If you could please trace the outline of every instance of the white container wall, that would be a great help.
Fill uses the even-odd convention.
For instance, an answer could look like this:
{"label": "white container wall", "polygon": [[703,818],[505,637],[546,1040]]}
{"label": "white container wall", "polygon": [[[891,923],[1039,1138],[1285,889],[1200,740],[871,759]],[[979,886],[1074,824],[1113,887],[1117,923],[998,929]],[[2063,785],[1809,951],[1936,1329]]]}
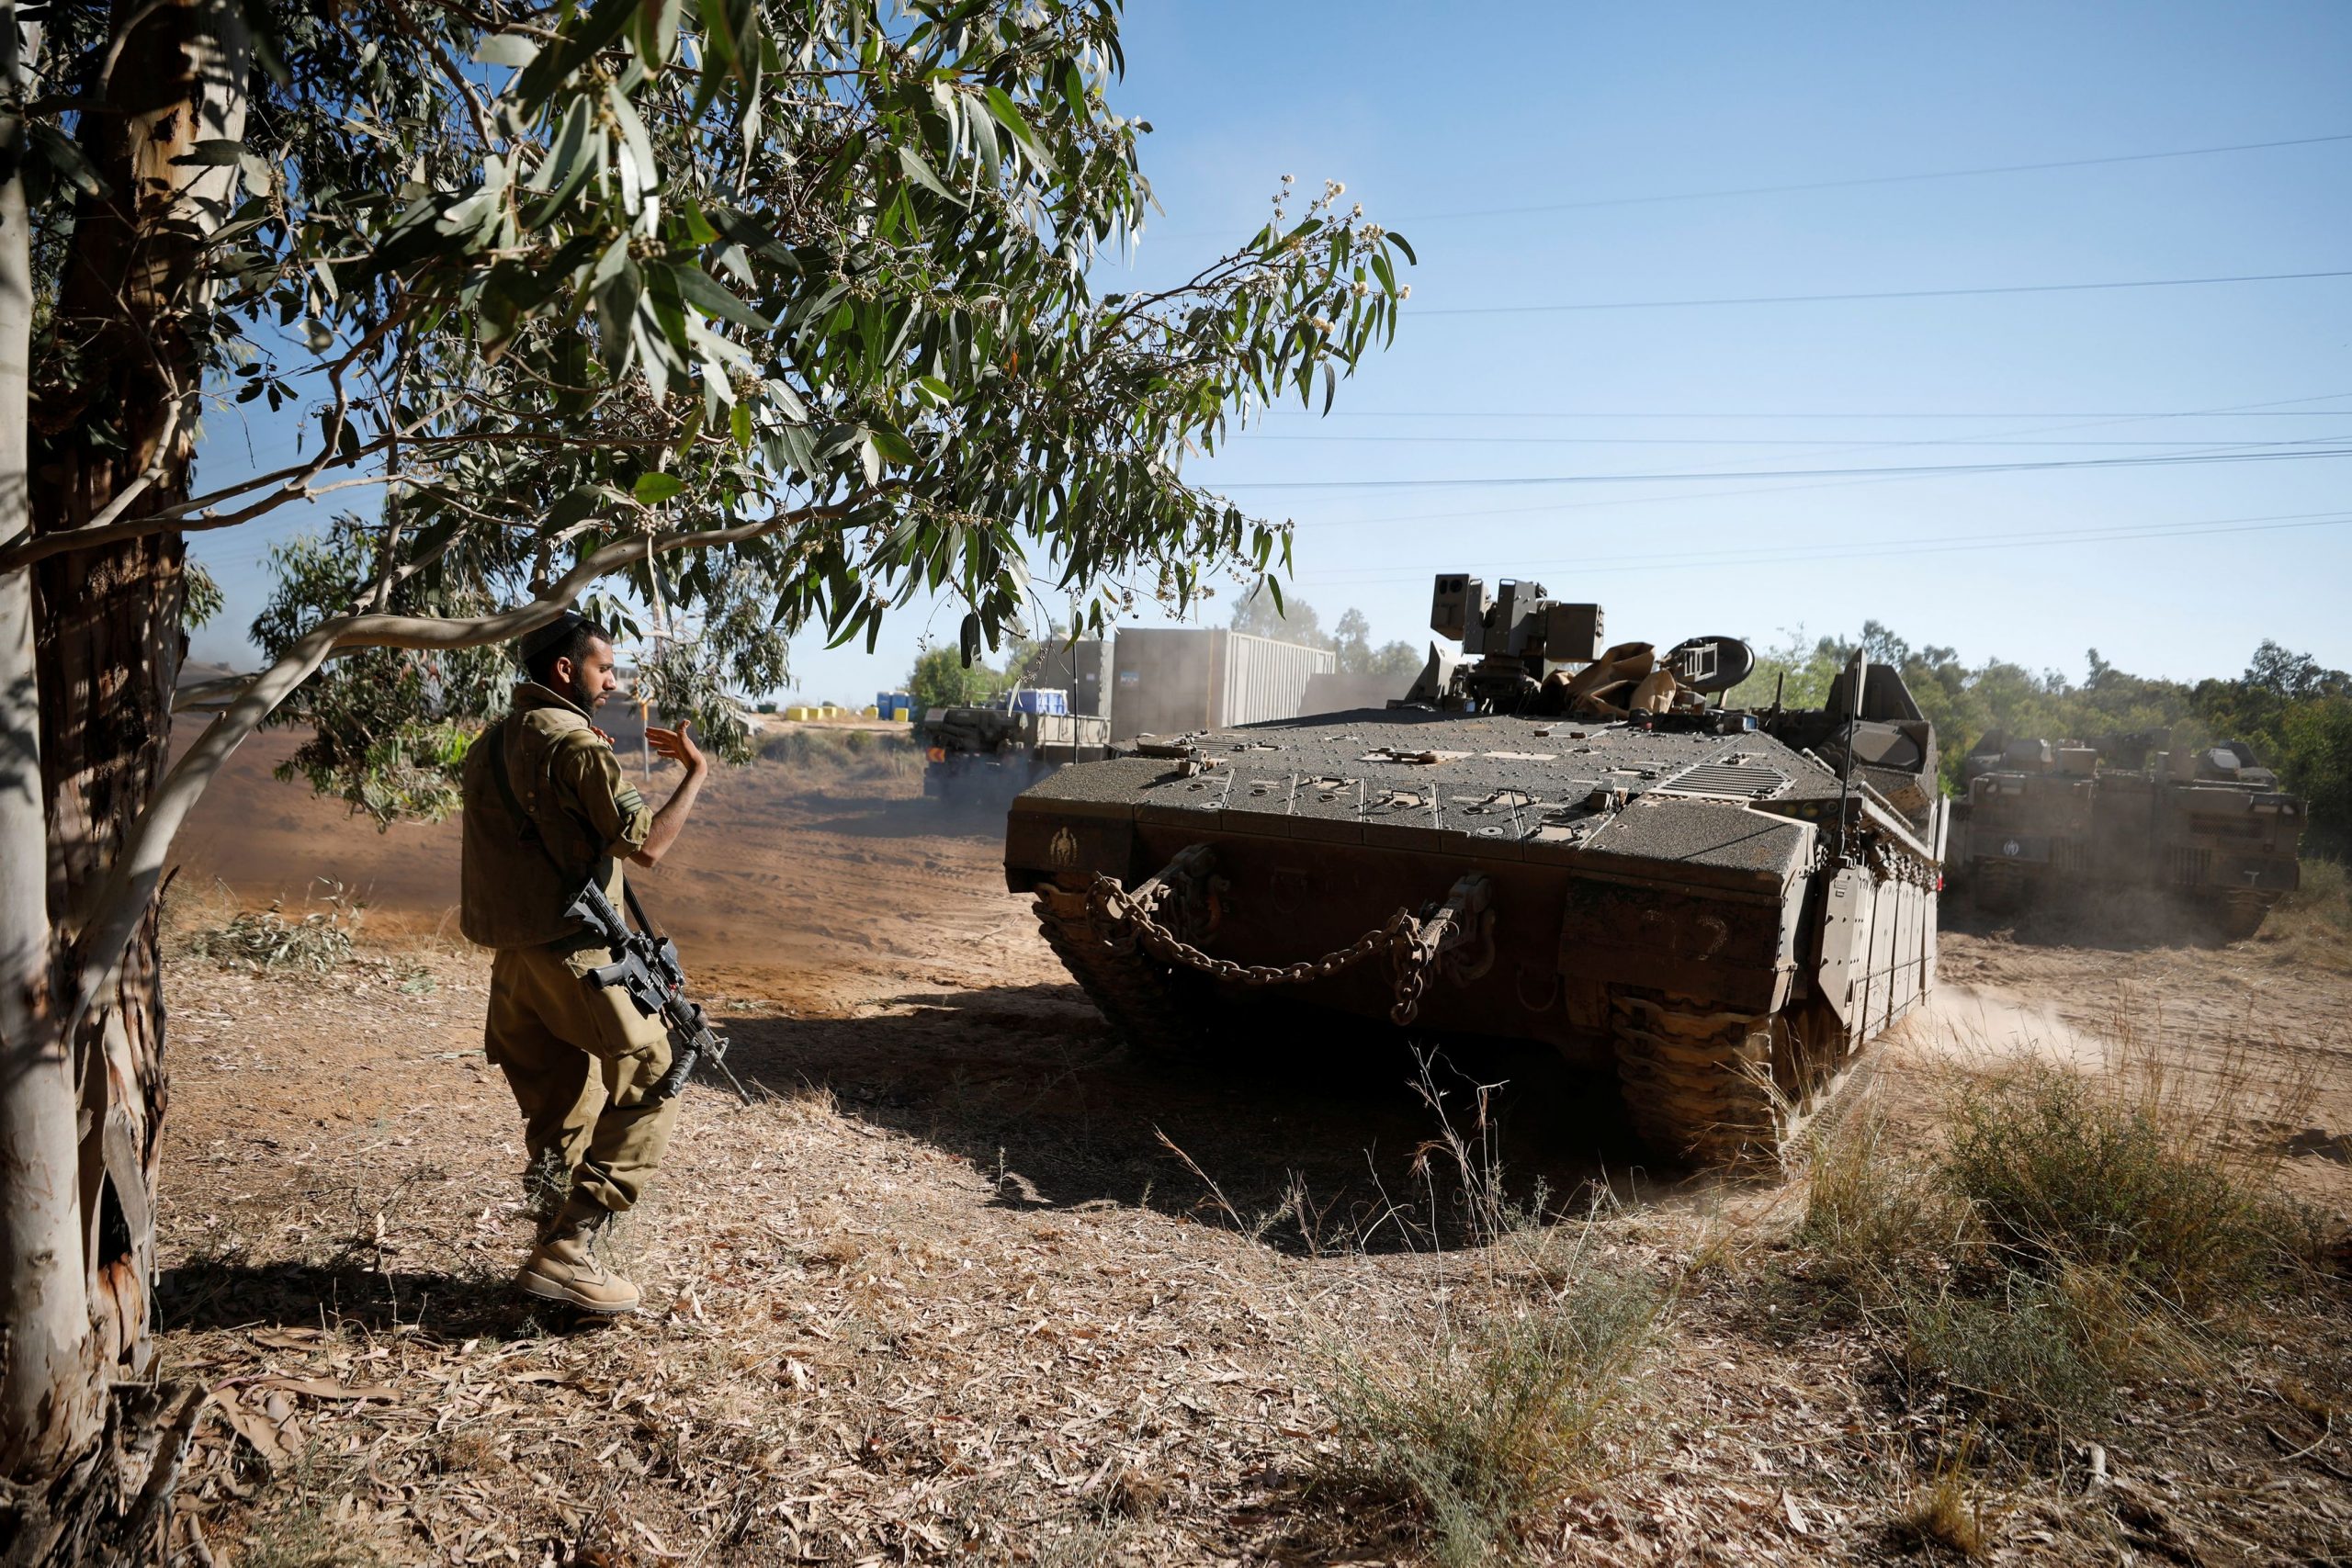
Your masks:
{"label": "white container wall", "polygon": [[1334,656],[1329,651],[1218,628],[1121,628],[1113,647],[1114,693],[1110,706],[1113,739],[1126,739],[1141,734],[1170,736],[1201,729],[1298,716],[1310,677],[1333,668]]}
{"label": "white container wall", "polygon": [[1210,727],[1218,728],[1296,717],[1304,711],[1304,698],[1311,677],[1334,670],[1336,657],[1331,651],[1222,629],[1213,633],[1218,659],[1217,682],[1218,705],[1210,716]]}

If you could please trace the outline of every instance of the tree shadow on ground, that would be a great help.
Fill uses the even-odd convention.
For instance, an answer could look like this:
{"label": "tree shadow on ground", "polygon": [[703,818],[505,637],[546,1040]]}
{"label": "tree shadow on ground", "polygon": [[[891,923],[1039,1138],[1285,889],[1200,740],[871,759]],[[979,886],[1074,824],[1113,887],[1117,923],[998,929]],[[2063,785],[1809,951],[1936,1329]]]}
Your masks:
{"label": "tree shadow on ground", "polygon": [[729,1066],[776,1093],[829,1090],[842,1114],[929,1142],[998,1178],[995,1203],[1025,1210],[1125,1205],[1222,1221],[1290,1251],[1410,1249],[1475,1233],[1459,1160],[1440,1142],[1445,1126],[1418,1086],[1424,1053],[1452,1126],[1470,1145],[1476,1179],[1498,1170],[1503,1198],[1524,1213],[1543,1195],[1548,1214],[1582,1205],[1593,1187],[1639,1179],[1646,1155],[1631,1135],[1611,1075],[1573,1070],[1548,1046],[1479,1040],[1438,1040],[1332,1016],[1260,1004],[1236,1016],[1230,1038],[1196,1059],[1170,1060],[1125,1048],[1073,986],[1039,986],[967,992],[910,991],[865,1018],[735,1020]]}

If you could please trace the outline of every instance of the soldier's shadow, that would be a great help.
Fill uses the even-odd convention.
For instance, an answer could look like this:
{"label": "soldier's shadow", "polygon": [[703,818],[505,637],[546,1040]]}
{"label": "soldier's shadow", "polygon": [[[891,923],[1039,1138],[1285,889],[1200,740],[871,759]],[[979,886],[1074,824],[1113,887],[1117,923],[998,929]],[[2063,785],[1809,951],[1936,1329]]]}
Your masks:
{"label": "soldier's shadow", "polygon": [[1232,1037],[1198,1056],[1174,1060],[1126,1048],[1073,986],[1044,986],[969,992],[909,992],[874,1017],[732,1021],[730,1065],[746,1081],[776,1094],[828,1093],[842,1114],[934,1144],[995,1179],[994,1204],[1034,1211],[1135,1206],[1224,1224],[1287,1251],[1402,1250],[1458,1242],[1498,1216],[1471,1210],[1488,1192],[1521,1221],[1580,1210],[1598,1185],[1645,1180],[1645,1155],[1630,1134],[1611,1076],[1571,1069],[1550,1046],[1419,1037],[1270,1004],[1250,1010]]}

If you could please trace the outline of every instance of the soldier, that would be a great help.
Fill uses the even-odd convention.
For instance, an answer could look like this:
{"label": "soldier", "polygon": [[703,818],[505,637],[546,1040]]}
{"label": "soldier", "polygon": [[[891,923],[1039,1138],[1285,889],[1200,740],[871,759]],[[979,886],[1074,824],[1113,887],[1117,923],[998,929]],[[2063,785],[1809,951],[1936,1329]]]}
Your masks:
{"label": "soldier", "polygon": [[511,713],[472,744],[464,764],[461,929],[470,941],[495,950],[485,1029],[486,1057],[504,1072],[524,1118],[526,1153],[535,1172],[559,1160],[570,1174],[568,1196],[515,1278],[519,1292],[605,1315],[634,1312],[640,1292],[594,1257],[593,1241],[605,1222],[634,1205],[663,1156],[678,1111],[674,1098],[653,1102],[650,1093],[671,1066],[670,1040],[662,1021],[641,1014],[624,990],[597,986],[583,976],[615,954],[562,916],[583,883],[593,875],[617,908],[623,900],[621,859],[651,868],[676,841],[707,776],[707,761],[684,730],[648,729],[651,748],[684,767],[684,777],[658,812],[625,779],[607,737],[591,723],[594,707],[617,686],[611,636],[587,617],[570,613],[523,639]]}

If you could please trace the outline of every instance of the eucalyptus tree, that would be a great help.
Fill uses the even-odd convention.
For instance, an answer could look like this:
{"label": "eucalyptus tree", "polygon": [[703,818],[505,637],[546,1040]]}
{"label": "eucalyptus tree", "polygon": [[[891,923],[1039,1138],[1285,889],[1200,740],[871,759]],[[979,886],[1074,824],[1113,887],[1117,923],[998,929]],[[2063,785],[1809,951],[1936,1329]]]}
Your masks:
{"label": "eucalyptus tree", "polygon": [[[154,900],[174,831],[233,747],[288,702],[322,731],[305,771],[382,813],[433,807],[433,773],[482,696],[475,650],[538,626],[603,578],[703,627],[707,667],[667,674],[684,691],[805,628],[870,645],[885,615],[919,592],[953,596],[975,652],[1042,596],[1087,630],[1143,595],[1185,604],[1224,572],[1251,579],[1287,564],[1287,536],[1186,479],[1184,463],[1275,398],[1321,400],[1395,328],[1407,247],[1325,189],[1276,200],[1273,221],[1179,285],[1102,294],[1096,264],[1134,241],[1151,203],[1136,154],[1147,127],[1108,98],[1123,68],[1117,0],[53,0],[10,14],[0,145],[0,1235],[2,1554],[28,1562],[143,1550],[165,1507],[193,1398],[140,1385],[148,1365],[158,1125],[164,1101]],[[297,501],[381,497],[290,570],[266,668],[222,693],[201,736],[166,767],[193,535],[242,527]],[[208,485],[192,469],[197,434],[243,408],[300,422],[302,446],[257,475]],[[354,702],[390,689],[423,706],[356,737]]]}

